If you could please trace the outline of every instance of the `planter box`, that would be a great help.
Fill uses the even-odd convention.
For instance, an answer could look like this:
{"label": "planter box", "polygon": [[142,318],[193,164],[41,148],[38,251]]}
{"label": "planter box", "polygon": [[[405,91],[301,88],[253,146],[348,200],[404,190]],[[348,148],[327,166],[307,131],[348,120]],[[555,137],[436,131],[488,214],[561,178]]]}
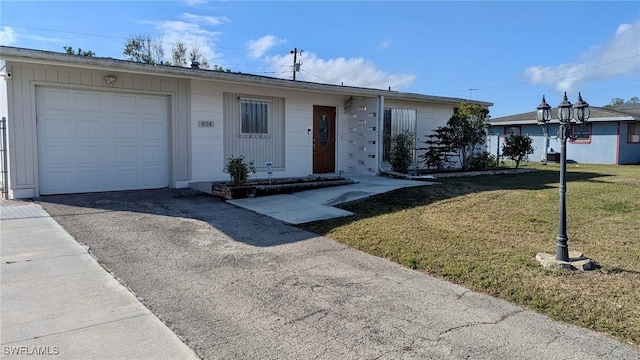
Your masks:
{"label": "planter box", "polygon": [[356,181],[336,176],[330,177],[315,177],[293,178],[281,178],[269,180],[259,180],[249,181],[243,186],[235,187],[230,183],[212,183],[212,195],[226,199],[251,198],[257,196],[264,196],[282,193],[288,193],[319,188],[352,184]]}

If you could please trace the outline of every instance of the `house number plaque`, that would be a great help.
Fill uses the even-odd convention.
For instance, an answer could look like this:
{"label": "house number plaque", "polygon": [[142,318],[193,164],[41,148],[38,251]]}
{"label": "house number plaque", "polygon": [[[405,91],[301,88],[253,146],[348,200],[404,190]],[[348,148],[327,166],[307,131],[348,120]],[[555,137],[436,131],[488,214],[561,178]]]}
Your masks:
{"label": "house number plaque", "polygon": [[215,122],[213,121],[199,121],[198,123],[198,127],[213,127],[215,126]]}

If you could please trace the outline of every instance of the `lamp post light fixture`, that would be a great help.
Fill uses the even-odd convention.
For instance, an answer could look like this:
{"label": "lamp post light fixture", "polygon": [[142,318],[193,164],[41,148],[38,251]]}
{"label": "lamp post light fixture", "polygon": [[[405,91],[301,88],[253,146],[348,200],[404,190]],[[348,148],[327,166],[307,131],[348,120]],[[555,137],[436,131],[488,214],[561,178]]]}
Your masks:
{"label": "lamp post light fixture", "polygon": [[[559,122],[558,137],[561,142],[560,163],[559,206],[559,230],[557,238],[556,255],[556,260],[561,261],[570,262],[567,245],[568,239],[566,231],[566,141],[571,138],[570,129],[572,119],[582,124],[587,122],[590,114],[589,110],[589,106],[582,98],[580,93],[577,101],[573,106],[568,100],[565,91],[563,100],[558,106],[558,118]],[[547,129],[551,118],[551,108],[546,102],[544,95],[541,104],[537,107],[536,116],[537,123],[542,127],[545,140],[549,138]]]}

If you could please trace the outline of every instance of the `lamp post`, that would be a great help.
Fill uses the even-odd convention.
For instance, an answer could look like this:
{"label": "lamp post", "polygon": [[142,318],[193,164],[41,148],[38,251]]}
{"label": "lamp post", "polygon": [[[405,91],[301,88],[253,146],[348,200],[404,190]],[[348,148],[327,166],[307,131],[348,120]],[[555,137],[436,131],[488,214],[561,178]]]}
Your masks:
{"label": "lamp post", "polygon": [[[556,260],[561,261],[569,262],[566,227],[566,143],[570,136],[570,128],[572,119],[583,124],[587,122],[589,118],[589,105],[582,98],[580,93],[577,101],[573,106],[568,100],[565,91],[563,100],[558,106],[558,118],[559,122],[558,137],[561,142],[560,165],[559,206],[559,230],[557,238],[556,256]],[[537,123],[542,127],[545,140],[549,138],[547,129],[551,118],[551,108],[546,102],[544,95],[543,96],[542,103],[537,107],[536,116]]]}

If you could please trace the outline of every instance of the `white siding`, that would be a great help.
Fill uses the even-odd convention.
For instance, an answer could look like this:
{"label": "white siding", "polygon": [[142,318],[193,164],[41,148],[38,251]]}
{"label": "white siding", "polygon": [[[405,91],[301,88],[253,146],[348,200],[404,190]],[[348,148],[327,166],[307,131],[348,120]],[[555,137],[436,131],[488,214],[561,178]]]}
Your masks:
{"label": "white siding", "polygon": [[[337,107],[338,137],[336,153],[340,152],[340,125],[344,118],[343,103],[349,98],[345,96],[257,86],[231,84],[200,80],[194,80],[191,85],[192,92],[191,103],[192,116],[191,123],[193,154],[193,181],[220,181],[229,180],[229,175],[224,172],[226,160],[224,152],[224,129],[229,124],[224,124],[223,103],[224,93],[242,94],[247,97],[255,96],[259,97],[284,98],[284,168],[274,169],[274,177],[285,177],[306,176],[312,173],[313,164],[312,143],[312,133],[307,131],[313,127],[313,105],[332,106]],[[215,121],[215,126],[211,128],[198,127],[198,121]],[[267,176],[263,164],[256,163],[258,170],[257,177],[263,178]],[[346,170],[346,164],[342,164],[338,155],[336,169]]]}
{"label": "white siding", "polygon": [[[35,87],[40,86],[90,90],[96,90],[170,96],[170,147],[172,155],[170,167],[172,184],[189,180],[191,176],[190,132],[188,131],[189,109],[189,81],[145,75],[66,67],[38,65],[7,61],[7,70],[13,75],[7,82],[7,99],[9,126],[10,197],[30,197],[39,195],[37,174],[38,162],[37,145]],[[117,80],[111,87],[103,79],[107,75],[116,76]]]}
{"label": "white siding", "polygon": [[[417,109],[416,142],[416,149],[425,146],[424,141],[427,140],[426,136],[432,134],[434,129],[438,127],[445,126],[453,113],[454,104],[424,103],[406,101],[386,100],[385,103],[385,108],[394,108]],[[416,151],[417,167],[422,167],[420,157],[425,151]]]}

